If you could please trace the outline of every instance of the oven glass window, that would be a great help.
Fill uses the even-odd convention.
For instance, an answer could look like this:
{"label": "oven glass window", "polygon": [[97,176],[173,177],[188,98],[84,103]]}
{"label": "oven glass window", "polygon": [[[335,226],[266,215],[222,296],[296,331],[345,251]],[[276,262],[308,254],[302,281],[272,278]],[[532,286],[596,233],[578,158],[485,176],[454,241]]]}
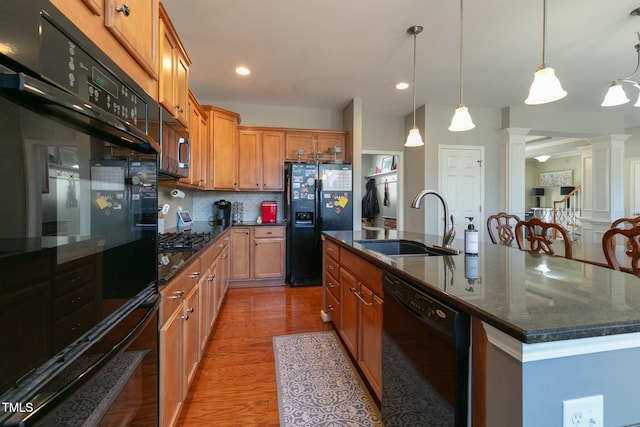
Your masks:
{"label": "oven glass window", "polygon": [[68,346],[156,280],[157,276],[156,234],[157,202],[157,156],[135,152],[106,139],[104,131],[93,133],[88,119],[86,128],[68,125],[52,116],[41,114],[0,95],[0,138],[3,154],[0,158],[0,171],[3,189],[0,216],[4,223],[0,230],[0,334],[13,350],[0,354],[0,394],[8,390],[21,378]]}

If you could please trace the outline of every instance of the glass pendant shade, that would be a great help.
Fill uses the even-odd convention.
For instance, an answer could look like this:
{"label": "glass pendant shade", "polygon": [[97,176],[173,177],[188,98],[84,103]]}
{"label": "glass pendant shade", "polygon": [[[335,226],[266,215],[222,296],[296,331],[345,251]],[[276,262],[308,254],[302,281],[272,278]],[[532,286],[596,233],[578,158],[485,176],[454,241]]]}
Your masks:
{"label": "glass pendant shade", "polygon": [[473,129],[475,126],[469,113],[468,108],[460,104],[456,109],[450,125],[448,129],[450,131],[464,131]]}
{"label": "glass pendant shade", "polygon": [[526,104],[533,105],[543,104],[555,101],[564,98],[568,93],[563,89],[559,80],[556,76],[553,68],[544,66],[544,64],[534,73],[534,80],[530,88],[529,96],[525,101]]}
{"label": "glass pendant shade", "polygon": [[406,147],[415,147],[424,145],[424,143],[421,136],[418,127],[413,127],[415,128],[411,129],[409,133],[406,141],[405,144]]}
{"label": "glass pendant shade", "polygon": [[634,107],[640,107],[640,96],[639,94],[637,101],[636,99],[636,104],[635,102]]}
{"label": "glass pendant shade", "polygon": [[601,106],[605,107],[622,105],[630,101],[625,92],[622,86],[621,81],[617,80],[612,83],[607,92]]}

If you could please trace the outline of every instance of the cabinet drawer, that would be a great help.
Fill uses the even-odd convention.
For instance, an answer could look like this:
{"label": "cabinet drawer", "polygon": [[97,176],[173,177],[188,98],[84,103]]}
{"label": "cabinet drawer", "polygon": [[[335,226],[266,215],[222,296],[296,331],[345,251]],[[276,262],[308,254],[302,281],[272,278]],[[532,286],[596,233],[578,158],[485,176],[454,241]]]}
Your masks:
{"label": "cabinet drawer", "polygon": [[199,279],[200,275],[200,260],[198,259],[184,268],[185,269],[160,290],[161,295],[160,316],[159,324],[162,325],[172,314],[175,310],[179,308],[182,302],[192,289]]}
{"label": "cabinet drawer", "polygon": [[330,314],[333,322],[336,328],[336,329],[340,329],[341,325],[341,318],[340,301],[330,292],[326,292],[326,307],[328,314]]}
{"label": "cabinet drawer", "polygon": [[[341,293],[340,290],[340,285],[341,287],[339,280],[336,279],[333,274],[328,274],[326,276],[326,287],[332,294],[339,302]],[[339,275],[339,273],[336,269],[336,271],[334,274]]]}
{"label": "cabinet drawer", "polygon": [[66,294],[88,283],[93,281],[96,274],[95,263],[88,263],[81,267],[73,269],[63,273],[57,273],[54,280],[53,293],[53,297],[56,298]]}
{"label": "cabinet drawer", "polygon": [[254,228],[254,238],[279,238],[277,237],[284,238],[285,236],[285,228],[281,226],[258,226]]}
{"label": "cabinet drawer", "polygon": [[339,254],[340,248],[339,250],[339,245],[328,239],[324,239],[325,249],[325,253],[335,260],[339,262]]}
{"label": "cabinet drawer", "polygon": [[93,283],[90,283],[56,299],[55,300],[53,306],[53,319],[55,321],[75,311],[85,304],[91,301],[94,301],[94,288]]}
{"label": "cabinet drawer", "polygon": [[94,324],[95,311],[93,303],[88,303],[83,306],[69,315],[54,323],[53,332],[54,353],[58,352],[89,330],[90,326]]}
{"label": "cabinet drawer", "polygon": [[364,260],[357,255],[347,250],[341,250],[340,259],[342,267],[348,270],[356,276],[357,280],[363,283],[377,295],[383,295],[382,286],[382,271],[372,264]]}
{"label": "cabinet drawer", "polygon": [[326,257],[325,260],[326,267],[326,272],[334,276],[334,277],[339,276],[339,272],[340,266],[338,262],[333,259],[329,257]]}

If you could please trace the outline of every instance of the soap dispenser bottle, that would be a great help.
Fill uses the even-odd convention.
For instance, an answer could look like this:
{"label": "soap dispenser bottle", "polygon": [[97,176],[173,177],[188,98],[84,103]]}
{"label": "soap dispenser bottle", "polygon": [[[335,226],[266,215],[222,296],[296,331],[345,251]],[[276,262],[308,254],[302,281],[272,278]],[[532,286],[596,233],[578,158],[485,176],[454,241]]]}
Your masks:
{"label": "soap dispenser bottle", "polygon": [[467,254],[474,255],[478,254],[478,232],[475,228],[472,222],[474,217],[466,217],[469,221],[468,227],[465,231],[465,253]]}

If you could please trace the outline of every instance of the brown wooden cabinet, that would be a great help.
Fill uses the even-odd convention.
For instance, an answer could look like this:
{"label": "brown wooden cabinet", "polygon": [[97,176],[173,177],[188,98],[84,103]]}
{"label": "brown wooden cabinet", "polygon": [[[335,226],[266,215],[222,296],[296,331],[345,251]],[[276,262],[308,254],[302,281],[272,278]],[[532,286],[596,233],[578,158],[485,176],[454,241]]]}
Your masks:
{"label": "brown wooden cabinet", "polygon": [[158,101],[181,123],[185,126],[189,126],[188,119],[189,110],[188,105],[188,75],[191,62],[164,7],[160,4],[159,13],[160,17],[159,24],[159,49],[160,55],[158,89]]}
{"label": "brown wooden cabinet", "polygon": [[238,189],[249,191],[283,191],[284,159],[284,132],[275,130],[255,128],[238,127]]}
{"label": "brown wooden cabinet", "polygon": [[382,270],[331,240],[323,237],[324,243],[324,285],[325,307],[348,350],[357,362],[359,368],[379,399],[381,398],[382,358],[382,321],[383,311]]}
{"label": "brown wooden cabinet", "polygon": [[[138,0],[134,2],[123,0],[104,0],[104,15],[105,25],[113,35],[148,73],[153,77],[158,77],[157,51],[158,13],[159,4],[157,0]],[[96,6],[93,2],[88,4]]]}
{"label": "brown wooden cabinet", "polygon": [[230,266],[229,282],[233,286],[255,286],[277,284],[281,284],[285,276],[285,263],[286,243],[285,239],[286,229],[284,225],[262,225],[249,227],[231,227]]}
{"label": "brown wooden cabinet", "polygon": [[238,186],[237,159],[238,159],[237,142],[237,131],[239,119],[239,115],[236,113],[205,104],[204,108],[208,115],[208,121],[207,125],[208,133],[208,142],[210,149],[210,153],[209,160],[210,168],[211,189],[220,190],[236,190]]}
{"label": "brown wooden cabinet", "polygon": [[[304,130],[295,130],[291,129],[286,132],[285,151],[285,160],[290,161],[299,161],[297,160],[314,161],[317,159],[321,161],[331,161],[335,159],[348,163],[351,162],[350,151],[346,141],[348,132],[344,131]],[[338,148],[342,152],[335,155],[329,150],[333,148]]]}
{"label": "brown wooden cabinet", "polygon": [[201,263],[199,258],[191,262],[188,266],[161,289],[162,301],[160,306],[159,355],[160,397],[160,425],[168,427],[174,425],[177,420],[185,397],[199,359],[198,322],[197,317],[200,313],[199,300],[199,284]]}
{"label": "brown wooden cabinet", "polygon": [[189,119],[189,134],[190,160],[189,177],[179,179],[179,183],[203,189],[208,189],[210,184],[209,177],[209,165],[210,149],[209,142],[207,138],[207,124],[208,116],[200,104],[191,91],[189,91],[188,101]]}

